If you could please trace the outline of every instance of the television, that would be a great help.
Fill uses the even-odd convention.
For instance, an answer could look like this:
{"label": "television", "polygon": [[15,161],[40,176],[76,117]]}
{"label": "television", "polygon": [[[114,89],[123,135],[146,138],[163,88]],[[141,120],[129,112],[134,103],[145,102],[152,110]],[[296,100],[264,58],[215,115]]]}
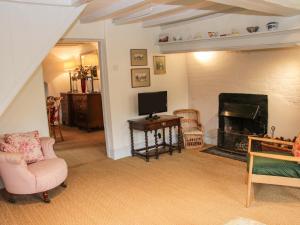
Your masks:
{"label": "television", "polygon": [[139,115],[148,115],[147,119],[156,119],[160,118],[156,115],[152,114],[163,112],[167,112],[167,91],[161,91],[159,92],[152,92],[142,93],[138,93],[138,107]]}

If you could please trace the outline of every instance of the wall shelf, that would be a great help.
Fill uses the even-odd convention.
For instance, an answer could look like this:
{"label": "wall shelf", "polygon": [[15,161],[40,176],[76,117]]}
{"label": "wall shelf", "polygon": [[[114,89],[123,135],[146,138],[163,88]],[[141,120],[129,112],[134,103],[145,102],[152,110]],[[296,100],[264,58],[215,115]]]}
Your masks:
{"label": "wall shelf", "polygon": [[292,29],[253,33],[220,37],[195,39],[191,40],[177,41],[165,42],[157,43],[160,49],[160,53],[177,53],[184,52],[207,51],[237,50],[252,50],[259,49],[278,48],[295,46],[300,43],[300,27]]}

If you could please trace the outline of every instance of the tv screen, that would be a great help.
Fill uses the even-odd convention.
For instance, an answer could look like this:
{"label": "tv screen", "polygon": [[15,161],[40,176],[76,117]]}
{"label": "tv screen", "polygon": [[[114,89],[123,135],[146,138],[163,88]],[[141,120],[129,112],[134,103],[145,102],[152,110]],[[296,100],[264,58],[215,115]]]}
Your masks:
{"label": "tv screen", "polygon": [[162,112],[167,112],[167,91],[160,91],[162,92],[157,92],[139,93],[138,96],[138,103],[139,115],[150,115],[151,118],[152,114]]}

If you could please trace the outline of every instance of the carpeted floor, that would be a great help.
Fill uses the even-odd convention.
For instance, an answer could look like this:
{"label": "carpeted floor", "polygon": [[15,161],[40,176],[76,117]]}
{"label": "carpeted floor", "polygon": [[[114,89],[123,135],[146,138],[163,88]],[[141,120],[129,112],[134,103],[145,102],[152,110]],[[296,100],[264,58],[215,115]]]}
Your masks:
{"label": "carpeted floor", "polygon": [[300,189],[265,185],[255,185],[255,200],[250,208],[245,208],[246,188],[244,181],[245,164],[238,161],[203,153],[196,150],[184,150],[182,154],[164,155],[158,160],[152,159],[149,164],[138,158],[131,157],[115,161],[106,158],[102,132],[97,132],[84,135],[75,144],[71,140],[72,135],[78,136],[77,131],[70,130],[64,133],[66,141],[55,146],[58,155],[65,158],[69,164],[68,188],[64,189],[60,187],[50,192],[51,204],[42,203],[37,196],[20,197],[18,203],[14,205],[6,203],[1,197],[0,202],[0,225],[131,225],[222,225],[235,218],[242,217],[252,219],[270,225],[300,225]]}

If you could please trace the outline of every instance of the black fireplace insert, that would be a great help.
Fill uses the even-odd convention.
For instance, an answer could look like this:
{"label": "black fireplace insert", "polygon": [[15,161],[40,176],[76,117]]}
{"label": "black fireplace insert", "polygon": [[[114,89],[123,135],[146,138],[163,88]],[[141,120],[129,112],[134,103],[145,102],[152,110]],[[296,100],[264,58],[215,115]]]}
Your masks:
{"label": "black fireplace insert", "polygon": [[225,151],[243,155],[246,155],[247,151],[248,143],[248,135],[255,135],[262,136],[267,133],[268,125],[268,95],[250,94],[224,93],[219,94],[219,118],[218,141],[218,149]]}

